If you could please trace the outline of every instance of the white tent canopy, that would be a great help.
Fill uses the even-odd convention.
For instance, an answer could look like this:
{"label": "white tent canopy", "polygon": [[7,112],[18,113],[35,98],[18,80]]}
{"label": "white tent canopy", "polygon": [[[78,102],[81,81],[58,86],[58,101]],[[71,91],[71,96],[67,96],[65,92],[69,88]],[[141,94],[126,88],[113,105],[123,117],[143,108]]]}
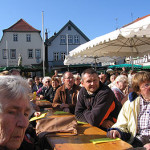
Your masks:
{"label": "white tent canopy", "polygon": [[96,38],[88,42],[81,45],[73,50],[69,52],[69,56],[83,56],[94,57],[111,56],[109,57],[116,56],[127,57],[132,56],[136,57],[137,56],[142,56],[150,52],[150,15],[146,16],[141,19],[138,19],[136,20],[132,23],[126,26],[109,33],[102,36]]}
{"label": "white tent canopy", "polygon": [[113,58],[107,57],[79,57],[81,56],[76,57],[72,57],[68,55],[67,55],[64,62],[64,65],[70,65],[85,64],[96,64],[101,62],[102,63],[107,62],[114,63],[114,62],[119,60],[122,58],[118,57],[111,57]]}

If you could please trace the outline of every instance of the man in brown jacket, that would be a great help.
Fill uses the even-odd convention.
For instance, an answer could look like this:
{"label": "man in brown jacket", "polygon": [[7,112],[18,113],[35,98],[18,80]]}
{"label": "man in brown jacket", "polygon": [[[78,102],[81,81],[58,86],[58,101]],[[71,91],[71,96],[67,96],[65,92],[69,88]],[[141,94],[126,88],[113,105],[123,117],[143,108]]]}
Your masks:
{"label": "man in brown jacket", "polygon": [[77,95],[81,87],[74,84],[74,78],[72,73],[70,72],[65,72],[63,76],[63,82],[64,84],[56,90],[56,92],[53,102],[53,107],[55,108],[59,108],[57,109],[62,110],[66,112],[70,112],[74,114],[76,102],[77,102]]}

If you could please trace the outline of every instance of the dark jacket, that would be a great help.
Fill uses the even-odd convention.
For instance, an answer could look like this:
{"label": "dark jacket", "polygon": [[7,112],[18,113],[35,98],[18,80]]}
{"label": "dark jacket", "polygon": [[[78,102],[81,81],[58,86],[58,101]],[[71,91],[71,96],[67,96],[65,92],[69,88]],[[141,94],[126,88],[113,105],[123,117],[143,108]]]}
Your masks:
{"label": "dark jacket", "polygon": [[77,120],[90,123],[91,125],[99,127],[101,126],[104,120],[110,120],[114,122],[116,122],[117,117],[119,112],[121,108],[122,107],[120,102],[117,101],[114,94],[110,88],[106,85],[100,82],[100,86],[98,90],[92,95],[89,95],[84,87],[82,87],[79,93],[78,99],[75,110],[75,115]]}
{"label": "dark jacket", "polygon": [[[66,104],[67,102],[66,103],[67,99],[66,91],[64,83],[63,85],[59,87],[56,91],[55,96],[53,100],[53,105],[52,103],[53,107],[56,107],[60,109],[59,105],[60,106],[63,102],[64,103]],[[72,96],[72,103],[70,104],[69,105],[70,112],[74,114],[75,107],[77,100],[77,95],[79,91],[81,88],[81,87],[74,84],[72,88],[73,93]]]}
{"label": "dark jacket", "polygon": [[37,92],[39,88],[40,89],[43,85],[42,83],[39,83],[39,85],[34,84],[32,88],[32,92]]}
{"label": "dark jacket", "polygon": [[49,101],[50,101],[50,88],[51,90],[52,86],[47,87],[43,86],[40,93],[39,94],[39,95],[43,95],[45,97],[43,98]]}

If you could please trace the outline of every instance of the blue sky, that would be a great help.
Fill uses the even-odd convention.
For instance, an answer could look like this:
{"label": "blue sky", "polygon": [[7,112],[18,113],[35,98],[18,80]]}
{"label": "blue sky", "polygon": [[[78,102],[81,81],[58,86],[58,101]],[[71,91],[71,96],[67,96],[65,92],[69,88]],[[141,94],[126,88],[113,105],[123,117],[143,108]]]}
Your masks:
{"label": "blue sky", "polygon": [[44,11],[44,29],[48,29],[49,37],[52,36],[54,32],[58,32],[70,19],[89,39],[93,39],[97,37],[112,31],[119,27],[119,28],[126,24],[130,23],[131,21],[143,16],[150,14],[150,0],[23,0],[2,0],[0,4],[0,40],[2,36],[2,30],[6,29],[15,23],[22,18],[31,25],[35,28],[42,31],[42,11]]}

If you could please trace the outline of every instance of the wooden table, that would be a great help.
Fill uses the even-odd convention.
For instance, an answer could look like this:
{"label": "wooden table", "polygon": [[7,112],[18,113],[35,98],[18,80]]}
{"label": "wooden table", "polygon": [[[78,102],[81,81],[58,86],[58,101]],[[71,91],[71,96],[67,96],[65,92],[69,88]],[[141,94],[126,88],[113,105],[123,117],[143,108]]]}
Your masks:
{"label": "wooden table", "polygon": [[51,145],[52,149],[57,150],[116,150],[114,149],[119,150],[127,149],[132,147],[131,145],[121,140],[117,141],[104,143],[98,144],[94,144],[89,141],[92,139],[105,138],[106,136],[106,132],[96,127],[92,126],[88,124],[84,124],[86,125],[78,125],[77,127],[78,135],[66,136],[56,136],[58,137],[51,136],[47,136],[47,140],[50,145]]}

